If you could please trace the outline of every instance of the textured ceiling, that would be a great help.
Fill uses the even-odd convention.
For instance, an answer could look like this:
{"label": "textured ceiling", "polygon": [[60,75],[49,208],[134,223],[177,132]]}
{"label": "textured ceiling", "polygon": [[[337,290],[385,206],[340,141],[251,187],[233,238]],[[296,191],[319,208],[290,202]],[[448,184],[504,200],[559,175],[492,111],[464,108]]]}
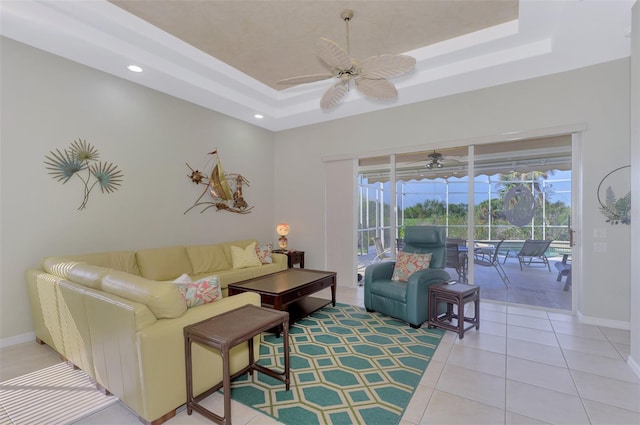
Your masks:
{"label": "textured ceiling", "polygon": [[354,16],[350,23],[350,52],[352,57],[361,59],[385,53],[398,54],[518,19],[518,0],[439,0],[345,1],[268,1],[240,0],[230,1],[208,0],[183,1],[167,0],[144,1],[112,0],[114,4],[272,88],[279,90],[287,87],[275,83],[284,78],[325,72],[327,68],[315,55],[314,46],[318,37],[326,37],[335,41],[346,49],[346,27],[340,15],[344,9],[354,10]]}

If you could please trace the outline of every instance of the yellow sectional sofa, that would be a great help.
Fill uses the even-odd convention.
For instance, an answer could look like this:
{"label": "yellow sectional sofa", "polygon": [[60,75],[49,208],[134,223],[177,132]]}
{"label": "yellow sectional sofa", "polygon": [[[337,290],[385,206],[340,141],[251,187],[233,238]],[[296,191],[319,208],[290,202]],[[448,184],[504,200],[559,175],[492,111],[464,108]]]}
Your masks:
{"label": "yellow sectional sofa", "polygon": [[[26,270],[26,278],[36,339],[56,350],[65,359],[83,370],[104,388],[137,413],[144,423],[160,424],[175,415],[175,410],[186,402],[186,386],[183,327],[247,304],[260,305],[260,296],[254,292],[227,297],[227,284],[287,269],[287,256],[280,254],[272,254],[273,263],[233,269],[232,264],[231,246],[245,248],[256,240],[244,240],[213,245],[185,246],[44,258],[41,269]],[[223,299],[189,308],[173,280],[186,273],[194,280],[214,274],[220,277]],[[222,380],[222,360],[217,352],[193,344],[194,393],[198,395]],[[248,344],[242,344],[232,349],[232,374],[248,364]],[[257,357],[260,337],[256,337],[254,348]]]}

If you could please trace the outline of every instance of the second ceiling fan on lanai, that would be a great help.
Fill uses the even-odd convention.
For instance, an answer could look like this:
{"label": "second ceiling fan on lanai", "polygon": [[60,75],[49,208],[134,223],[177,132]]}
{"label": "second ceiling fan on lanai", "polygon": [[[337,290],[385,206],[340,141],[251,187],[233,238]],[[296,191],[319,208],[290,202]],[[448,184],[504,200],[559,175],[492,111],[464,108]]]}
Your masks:
{"label": "second ceiling fan on lanai", "polygon": [[437,152],[435,150],[427,155],[427,161],[425,165],[427,169],[441,168],[451,162],[456,163],[453,165],[457,165],[461,163],[460,161],[451,156],[446,156],[441,153]]}

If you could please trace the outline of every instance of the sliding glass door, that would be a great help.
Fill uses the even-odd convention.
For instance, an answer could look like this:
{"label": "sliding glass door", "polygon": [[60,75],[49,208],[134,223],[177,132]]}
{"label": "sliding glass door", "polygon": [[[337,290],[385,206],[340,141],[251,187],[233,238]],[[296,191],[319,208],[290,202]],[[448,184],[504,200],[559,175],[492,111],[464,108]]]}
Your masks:
{"label": "sliding glass door", "polygon": [[[397,154],[392,156],[360,159],[359,178],[361,217],[358,253],[360,274],[370,262],[393,260],[395,249],[401,249],[405,226],[413,225],[436,225],[446,227],[448,242],[458,244],[466,260],[464,271],[450,263],[450,275],[455,279],[463,280],[471,276],[470,283],[482,286],[483,299],[571,310],[571,292],[563,279],[558,283],[555,262],[570,261],[569,237],[571,210],[571,135],[556,137]],[[538,248],[548,242],[541,252],[521,250],[534,245]],[[473,202],[473,217],[468,215]],[[390,192],[393,187],[395,195],[392,199]],[[382,240],[382,246],[375,247]]]}

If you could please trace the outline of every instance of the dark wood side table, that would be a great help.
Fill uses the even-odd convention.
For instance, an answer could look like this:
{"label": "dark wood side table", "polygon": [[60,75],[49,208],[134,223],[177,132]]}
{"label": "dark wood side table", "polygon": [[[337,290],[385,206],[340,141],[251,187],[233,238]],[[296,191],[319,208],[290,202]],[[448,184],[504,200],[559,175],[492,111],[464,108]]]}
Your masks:
{"label": "dark wood side table", "polygon": [[[190,416],[194,409],[207,418],[220,424],[231,425],[230,399],[231,389],[231,380],[248,372],[252,374],[254,369],[284,382],[287,392],[290,388],[289,344],[288,332],[289,313],[260,307],[252,305],[247,305],[188,326],[184,327],[187,403],[187,412]],[[219,350],[223,360],[223,381],[194,398],[193,391],[192,347],[193,342]],[[253,337],[274,327],[283,329],[284,371],[281,373],[267,368],[255,362]],[[249,356],[249,365],[232,376],[230,372],[230,352],[231,348],[244,342],[248,342]],[[220,388],[224,389],[224,410],[222,417],[201,406],[199,402]]]}
{"label": "dark wood side table", "polygon": [[[479,330],[480,320],[479,302],[480,298],[480,289],[478,286],[459,283],[450,284],[444,283],[431,285],[429,288],[429,313],[428,328],[441,328],[458,332],[459,338],[463,339],[465,331],[474,327]],[[464,305],[470,302],[474,302],[474,317],[464,317]],[[438,316],[437,309],[438,303],[446,302],[447,307],[446,312]],[[454,303],[457,307],[457,313],[452,312]],[[452,319],[457,319],[457,323],[454,326],[451,322]],[[465,329],[465,322],[472,324]]]}
{"label": "dark wood side table", "polygon": [[300,268],[304,268],[304,258],[305,254],[304,251],[286,250],[273,250],[273,252],[282,254],[287,255],[288,259],[288,268],[293,268],[294,265],[299,264]]}

